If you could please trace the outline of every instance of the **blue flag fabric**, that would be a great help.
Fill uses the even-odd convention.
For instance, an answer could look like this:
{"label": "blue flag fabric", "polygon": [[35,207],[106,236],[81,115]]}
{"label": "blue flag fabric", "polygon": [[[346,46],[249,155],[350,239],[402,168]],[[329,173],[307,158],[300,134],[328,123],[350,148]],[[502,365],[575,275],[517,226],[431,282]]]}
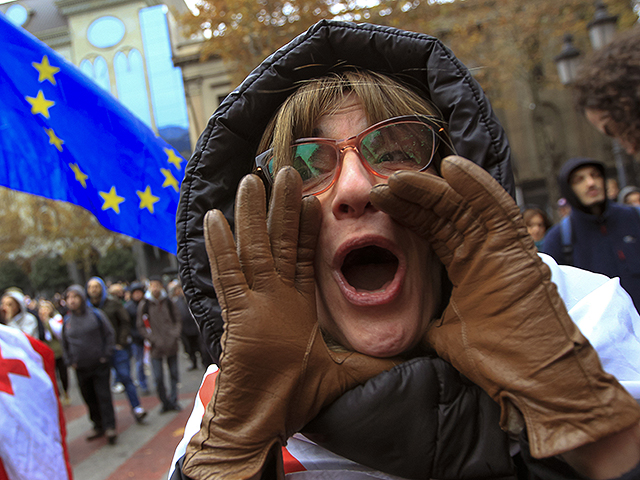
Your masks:
{"label": "blue flag fabric", "polygon": [[102,225],[111,230],[122,233],[175,254],[177,249],[175,219],[180,186],[184,173],[185,162],[174,149],[109,94],[83,75],[80,71],[47,46],[22,29],[15,27],[0,13],[0,184],[12,189],[82,206],[94,214]]}

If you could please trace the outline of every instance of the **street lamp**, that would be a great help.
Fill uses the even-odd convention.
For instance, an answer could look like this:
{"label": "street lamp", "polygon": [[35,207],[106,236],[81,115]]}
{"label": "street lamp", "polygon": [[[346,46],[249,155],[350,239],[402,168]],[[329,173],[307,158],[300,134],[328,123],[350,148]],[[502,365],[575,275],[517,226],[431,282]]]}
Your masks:
{"label": "street lamp", "polygon": [[557,68],[560,80],[563,85],[568,85],[572,83],[576,76],[580,63],[580,58],[581,52],[577,49],[573,43],[573,36],[570,34],[565,34],[561,52],[554,58]]}
{"label": "street lamp", "polygon": [[594,50],[599,50],[610,42],[615,35],[618,16],[609,15],[606,7],[602,1],[598,0],[595,5],[596,9],[592,21],[588,23],[587,28],[591,44]]}

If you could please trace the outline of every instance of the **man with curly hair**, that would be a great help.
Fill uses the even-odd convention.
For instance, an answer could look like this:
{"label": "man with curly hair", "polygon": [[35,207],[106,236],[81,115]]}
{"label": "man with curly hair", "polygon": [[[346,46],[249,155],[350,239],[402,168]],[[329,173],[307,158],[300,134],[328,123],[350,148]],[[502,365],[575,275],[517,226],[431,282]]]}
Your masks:
{"label": "man with curly hair", "polygon": [[634,155],[640,151],[640,25],[618,36],[618,37],[606,47],[593,54],[583,67],[574,87],[577,94],[577,104],[584,112],[586,117],[599,131],[617,140],[629,155]]}

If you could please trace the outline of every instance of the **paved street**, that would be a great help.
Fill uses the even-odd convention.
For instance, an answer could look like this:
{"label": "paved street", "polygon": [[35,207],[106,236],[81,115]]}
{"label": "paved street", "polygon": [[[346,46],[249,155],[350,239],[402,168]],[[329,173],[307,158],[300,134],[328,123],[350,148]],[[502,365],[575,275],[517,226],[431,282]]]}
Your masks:
{"label": "paved street", "polygon": [[[149,412],[142,425],[136,423],[130,410],[130,406],[124,393],[114,394],[114,401],[116,410],[118,438],[116,445],[109,445],[103,437],[89,442],[84,439],[92,427],[75,381],[75,373],[70,368],[70,393],[72,404],[63,408],[67,426],[67,440],[70,458],[75,480],[166,480],[174,450],[182,437],[185,424],[191,412],[194,398],[204,373],[204,368],[193,371],[186,371],[191,362],[181,353],[179,357],[180,380],[179,393],[180,404],[184,409],[180,412],[160,413],[161,405],[153,390],[149,396],[141,397],[142,406]],[[153,380],[148,386],[153,386]]]}

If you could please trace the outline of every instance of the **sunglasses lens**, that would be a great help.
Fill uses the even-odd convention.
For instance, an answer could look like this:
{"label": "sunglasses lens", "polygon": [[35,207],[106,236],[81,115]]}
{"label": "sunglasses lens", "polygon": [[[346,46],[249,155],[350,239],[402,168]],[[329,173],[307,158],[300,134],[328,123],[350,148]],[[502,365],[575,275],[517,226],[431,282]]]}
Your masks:
{"label": "sunglasses lens", "polygon": [[335,148],[330,145],[310,142],[292,146],[292,164],[296,170],[300,173],[303,181],[303,193],[308,194],[313,193],[321,190],[330,184],[336,169],[337,163],[337,157]]}
{"label": "sunglasses lens", "polygon": [[383,175],[390,175],[397,170],[421,170],[427,167],[430,163],[434,153],[435,137],[433,130],[423,123],[403,122],[381,127],[371,132],[362,139],[361,146],[361,153],[374,170]]}

